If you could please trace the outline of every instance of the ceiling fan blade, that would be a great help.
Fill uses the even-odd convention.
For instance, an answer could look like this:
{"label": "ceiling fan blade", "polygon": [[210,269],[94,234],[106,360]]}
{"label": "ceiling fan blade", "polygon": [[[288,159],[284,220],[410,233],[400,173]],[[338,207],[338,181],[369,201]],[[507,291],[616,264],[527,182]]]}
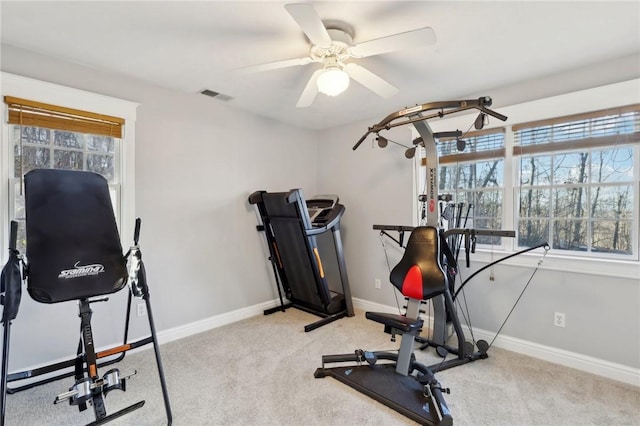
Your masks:
{"label": "ceiling fan blade", "polygon": [[310,106],[313,102],[315,98],[318,93],[317,82],[318,77],[323,71],[323,69],[318,69],[313,73],[303,91],[296,105],[298,107],[305,107]]}
{"label": "ceiling fan blade", "polygon": [[373,92],[384,98],[388,98],[394,95],[398,92],[397,88],[365,68],[355,63],[349,63],[345,65],[344,69],[350,77]]}
{"label": "ceiling fan blade", "polygon": [[434,44],[437,40],[434,30],[428,26],[424,28],[418,29],[359,43],[351,47],[348,51],[355,57],[365,57],[377,55],[395,51],[418,47],[422,47]]}
{"label": "ceiling fan blade", "polygon": [[309,57],[302,57],[304,58],[299,58],[283,60],[244,67],[238,69],[239,72],[245,74],[267,71],[289,67],[296,66],[306,65],[314,61]]}
{"label": "ceiling fan blade", "polygon": [[331,45],[332,41],[320,17],[313,6],[308,3],[294,3],[292,4],[286,4],[285,8],[287,11],[298,24],[313,44],[322,47],[328,47]]}

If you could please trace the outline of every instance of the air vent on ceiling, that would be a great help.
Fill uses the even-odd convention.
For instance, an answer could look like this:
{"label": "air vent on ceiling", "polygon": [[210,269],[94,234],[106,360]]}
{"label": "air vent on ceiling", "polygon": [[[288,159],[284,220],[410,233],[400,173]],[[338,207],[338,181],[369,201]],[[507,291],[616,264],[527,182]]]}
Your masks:
{"label": "air vent on ceiling", "polygon": [[213,97],[223,101],[227,101],[233,98],[230,97],[230,96],[219,93],[208,89],[203,89],[200,93],[206,96]]}

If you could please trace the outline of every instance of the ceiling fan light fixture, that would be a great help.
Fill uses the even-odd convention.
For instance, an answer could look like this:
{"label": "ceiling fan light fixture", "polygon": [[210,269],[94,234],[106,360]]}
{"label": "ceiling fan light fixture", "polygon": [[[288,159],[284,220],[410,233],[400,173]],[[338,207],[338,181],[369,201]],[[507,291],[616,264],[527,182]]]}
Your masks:
{"label": "ceiling fan light fixture", "polygon": [[317,83],[318,91],[329,96],[336,96],[345,91],[349,85],[350,79],[348,74],[337,66],[328,67],[317,77]]}

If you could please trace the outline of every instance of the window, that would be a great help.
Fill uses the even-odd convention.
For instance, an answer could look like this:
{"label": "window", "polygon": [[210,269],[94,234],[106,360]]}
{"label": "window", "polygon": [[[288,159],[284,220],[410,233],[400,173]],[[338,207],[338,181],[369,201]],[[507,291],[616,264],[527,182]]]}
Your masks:
{"label": "window", "polygon": [[13,153],[13,171],[10,181],[10,194],[9,201],[10,219],[18,222],[18,232],[17,249],[24,253],[26,243],[25,224],[24,195],[22,189],[22,176],[31,170],[41,168],[46,168],[91,171],[99,174],[106,178],[108,182],[116,219],[119,225],[119,199],[120,189],[119,162],[116,153],[119,149],[120,139],[109,136],[105,136],[61,130],[35,126],[27,126],[23,124],[9,124],[10,143]]}
{"label": "window", "polygon": [[0,200],[2,204],[0,231],[2,250],[6,249],[8,220],[17,220],[19,224],[18,244],[20,251],[24,250],[25,239],[24,228],[24,200],[22,186],[22,175],[35,168],[50,168],[91,171],[103,175],[109,183],[115,213],[123,240],[132,238],[133,225],[135,217],[133,197],[134,191],[133,157],[135,145],[134,125],[136,104],[130,102],[26,78],[2,72],[2,92],[6,111],[1,144],[3,154],[0,163],[1,177],[10,184],[0,186]]}
{"label": "window", "polygon": [[[470,132],[462,138],[442,138],[437,141],[439,168],[439,195],[447,197],[445,217],[449,218],[448,227],[465,227],[480,229],[502,229],[503,218],[505,137],[503,128]],[[477,236],[477,244],[502,245],[501,237]],[[459,140],[464,141],[464,150],[458,151]]]}
{"label": "window", "polygon": [[[450,194],[453,205],[464,205],[462,221],[466,220],[466,209],[471,205],[467,226],[479,229],[515,229],[517,238],[478,237],[477,244],[493,245],[512,251],[548,242],[554,254],[576,257],[638,261],[640,151],[640,105],[625,107],[514,125],[506,128],[489,129],[465,135],[466,149],[458,152],[456,139],[442,139],[437,141],[439,157],[439,195]],[[421,167],[419,182],[424,182],[425,167]]]}
{"label": "window", "polygon": [[637,258],[638,211],[637,207],[638,181],[638,153],[637,144],[640,140],[640,108],[636,106],[588,114],[524,124],[514,127],[514,157],[518,163],[519,179],[518,195],[519,205],[517,221],[518,246],[529,247],[541,241],[548,241],[552,249],[574,254]]}

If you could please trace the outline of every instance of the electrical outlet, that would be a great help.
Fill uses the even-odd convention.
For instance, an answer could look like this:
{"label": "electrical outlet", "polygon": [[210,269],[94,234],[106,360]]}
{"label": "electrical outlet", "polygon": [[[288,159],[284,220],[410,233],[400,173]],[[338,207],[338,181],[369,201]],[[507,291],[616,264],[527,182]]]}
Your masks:
{"label": "electrical outlet", "polygon": [[553,325],[559,327],[565,327],[565,313],[555,312],[554,311]]}
{"label": "electrical outlet", "polygon": [[144,303],[141,303],[137,304],[137,316],[140,317],[145,316],[146,314],[146,306]]}
{"label": "electrical outlet", "polygon": [[376,278],[374,282],[375,289],[381,289],[381,280],[378,278]]}

